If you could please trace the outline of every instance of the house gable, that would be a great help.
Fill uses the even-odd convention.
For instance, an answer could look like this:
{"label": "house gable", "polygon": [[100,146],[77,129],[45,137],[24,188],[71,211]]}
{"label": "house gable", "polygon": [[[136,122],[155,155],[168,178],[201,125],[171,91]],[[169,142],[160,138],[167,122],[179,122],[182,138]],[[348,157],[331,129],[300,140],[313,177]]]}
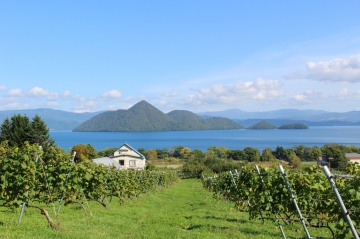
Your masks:
{"label": "house gable", "polygon": [[114,161],[115,166],[119,166],[120,169],[145,169],[145,166],[146,160],[145,156],[127,144],[125,144],[115,151],[111,157],[105,159],[105,158],[94,159],[94,162],[109,165],[108,159],[110,159],[113,163]]}
{"label": "house gable", "polygon": [[123,144],[118,150],[114,152],[113,156],[114,158],[121,157],[127,157],[137,159],[145,160],[145,156],[129,145],[127,144]]}

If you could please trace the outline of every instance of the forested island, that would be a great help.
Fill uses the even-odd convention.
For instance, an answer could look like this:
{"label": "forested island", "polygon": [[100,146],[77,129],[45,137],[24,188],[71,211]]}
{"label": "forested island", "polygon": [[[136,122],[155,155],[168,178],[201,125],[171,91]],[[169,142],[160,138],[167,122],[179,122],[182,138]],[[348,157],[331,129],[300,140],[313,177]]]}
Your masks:
{"label": "forested island", "polygon": [[[214,117],[204,118],[192,112],[185,110],[174,110],[166,114],[162,112],[152,105],[145,101],[141,101],[136,104],[127,110],[107,111],[99,114],[93,117],[76,127],[73,131],[78,132],[136,132],[159,131],[179,131],[202,130],[217,130],[240,129],[244,129],[245,127],[231,119],[220,117]],[[303,123],[290,123],[284,124],[279,127],[263,120],[246,128],[247,129],[259,130],[270,129],[308,129],[308,126]]]}
{"label": "forested island", "polygon": [[279,129],[309,129],[309,128],[306,124],[302,123],[287,123],[289,124],[285,124],[279,127]]}
{"label": "forested island", "polygon": [[259,122],[246,128],[247,129],[258,130],[275,129],[307,129],[309,128],[306,124],[302,123],[290,123],[284,124],[278,127],[264,120],[263,120]]}
{"label": "forested island", "polygon": [[212,117],[205,119],[194,113],[184,110],[175,110],[165,114],[147,102],[145,101],[141,101],[127,110],[108,111],[95,116],[76,127],[73,131],[86,132],[135,132],[158,131],[174,131],[197,130],[215,130],[238,129],[244,128],[243,126],[230,119],[221,117]]}

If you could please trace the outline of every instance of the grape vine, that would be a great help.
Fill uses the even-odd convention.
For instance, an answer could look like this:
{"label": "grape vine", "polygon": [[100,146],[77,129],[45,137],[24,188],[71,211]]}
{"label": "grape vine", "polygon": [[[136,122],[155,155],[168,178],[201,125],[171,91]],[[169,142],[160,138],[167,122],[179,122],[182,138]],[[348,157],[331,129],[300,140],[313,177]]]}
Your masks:
{"label": "grape vine", "polygon": [[[287,170],[286,175],[294,197],[292,197],[285,183],[284,178],[279,169],[275,167],[259,168],[259,172],[253,167],[243,167],[241,171],[237,172],[229,172],[210,177],[204,177],[203,184],[216,195],[234,201],[236,206],[240,210],[248,210],[250,219],[254,219],[258,218],[281,222],[285,224],[304,221],[305,226],[318,227],[325,227],[329,229],[335,238],[345,238],[349,233],[349,229],[348,225],[344,219],[344,215],[334,194],[333,190],[326,177],[321,167],[314,166],[305,168],[302,170]],[[353,175],[348,177],[341,177],[341,175],[334,174],[335,183],[347,208],[351,216],[352,222],[355,226],[360,224],[360,166],[351,163],[342,174]],[[298,207],[301,211],[302,218],[299,217],[293,199],[295,199]],[[336,227],[334,232],[332,227]]]}
{"label": "grape vine", "polygon": [[[5,141],[0,144],[0,205],[12,209],[28,207],[39,209],[46,217],[52,229],[56,229],[57,226],[52,219],[49,212],[44,207],[50,205],[54,210],[54,215],[57,216],[60,212],[60,203],[62,198],[65,205],[72,203],[80,204],[85,209],[84,205],[90,200],[95,201],[106,207],[117,197],[120,205],[127,198],[137,197],[142,193],[162,187],[170,185],[178,180],[177,174],[172,172],[131,171],[118,170],[114,167],[109,167],[96,164],[90,161],[85,161],[81,163],[72,163],[71,156],[56,146],[52,146],[43,150],[35,144],[31,145],[27,143],[20,147],[9,147]],[[19,222],[21,221],[22,213],[19,218]]]}

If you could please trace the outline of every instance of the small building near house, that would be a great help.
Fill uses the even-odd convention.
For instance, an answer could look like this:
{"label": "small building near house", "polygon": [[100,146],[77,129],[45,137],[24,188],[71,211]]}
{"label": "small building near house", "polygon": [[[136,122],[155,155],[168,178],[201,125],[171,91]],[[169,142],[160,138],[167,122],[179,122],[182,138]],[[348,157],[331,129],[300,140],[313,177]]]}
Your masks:
{"label": "small building near house", "polygon": [[358,153],[346,153],[346,155],[345,155],[348,160],[353,163],[359,163],[360,165],[360,154]]}
{"label": "small building near house", "polygon": [[119,169],[136,169],[140,170],[145,169],[146,164],[146,160],[145,156],[129,145],[125,143],[126,144],[122,145],[119,149],[114,152],[112,156],[108,157],[97,158],[93,160],[94,162],[98,164],[102,164],[108,166],[114,166],[118,168]]}

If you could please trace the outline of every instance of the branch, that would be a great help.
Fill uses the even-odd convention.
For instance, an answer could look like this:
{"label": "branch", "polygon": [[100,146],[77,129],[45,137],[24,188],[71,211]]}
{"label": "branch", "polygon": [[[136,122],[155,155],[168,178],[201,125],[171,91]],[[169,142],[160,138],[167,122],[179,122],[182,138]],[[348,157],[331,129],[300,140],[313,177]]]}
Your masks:
{"label": "branch", "polygon": [[42,215],[46,215],[45,216],[47,220],[50,225],[51,229],[56,230],[58,226],[58,224],[57,226],[51,218],[49,214],[45,209],[38,206],[28,205],[27,203],[27,207],[32,208],[36,208],[40,210]]}

